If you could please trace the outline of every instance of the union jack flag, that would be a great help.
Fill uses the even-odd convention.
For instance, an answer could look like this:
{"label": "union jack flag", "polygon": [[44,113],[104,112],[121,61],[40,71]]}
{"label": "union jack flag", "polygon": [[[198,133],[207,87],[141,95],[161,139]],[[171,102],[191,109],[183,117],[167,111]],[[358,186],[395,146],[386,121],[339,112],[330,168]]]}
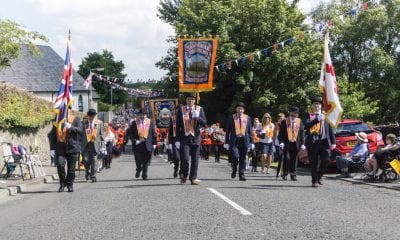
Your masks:
{"label": "union jack flag", "polygon": [[67,45],[67,49],[65,58],[63,74],[61,82],[56,100],[54,106],[54,108],[57,114],[54,125],[56,126],[57,130],[57,136],[60,141],[64,134],[63,124],[68,117],[68,108],[72,103],[73,74],[72,75],[73,71],[71,59],[70,38],[68,38]]}

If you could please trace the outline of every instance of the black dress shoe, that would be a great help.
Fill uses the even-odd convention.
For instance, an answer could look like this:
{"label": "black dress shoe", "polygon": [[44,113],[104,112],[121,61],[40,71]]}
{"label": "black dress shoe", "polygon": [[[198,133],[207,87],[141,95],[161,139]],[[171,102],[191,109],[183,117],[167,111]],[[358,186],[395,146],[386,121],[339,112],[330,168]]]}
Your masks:
{"label": "black dress shoe", "polygon": [[73,186],[67,186],[68,190],[68,192],[73,192],[74,190],[73,191]]}
{"label": "black dress shoe", "polygon": [[135,175],[136,178],[139,178],[140,174],[141,173],[137,171]]}
{"label": "black dress shoe", "polygon": [[239,176],[239,181],[245,181],[248,180],[244,177],[246,176]]}
{"label": "black dress shoe", "polygon": [[148,177],[142,177],[143,180],[147,181],[148,179]]}
{"label": "black dress shoe", "polygon": [[282,179],[286,181],[287,180],[287,176],[285,174],[284,176],[283,174]]}
{"label": "black dress shoe", "polygon": [[65,188],[65,184],[60,184],[60,186],[58,190],[58,192],[63,192]]}
{"label": "black dress shoe", "polygon": [[92,179],[91,177],[92,183],[97,182],[97,178],[96,177],[92,177]]}
{"label": "black dress shoe", "polygon": [[173,176],[175,178],[177,178],[178,175],[177,171],[174,171]]}
{"label": "black dress shoe", "polygon": [[85,179],[88,180],[89,180],[89,173],[85,173]]}
{"label": "black dress shoe", "polygon": [[324,184],[320,181],[322,180],[318,180],[318,182],[316,182],[320,185],[322,185]]}
{"label": "black dress shoe", "polygon": [[292,175],[290,176],[292,181],[297,181],[297,179],[296,175]]}
{"label": "black dress shoe", "polygon": [[232,179],[236,178],[236,173],[231,173],[231,177]]}

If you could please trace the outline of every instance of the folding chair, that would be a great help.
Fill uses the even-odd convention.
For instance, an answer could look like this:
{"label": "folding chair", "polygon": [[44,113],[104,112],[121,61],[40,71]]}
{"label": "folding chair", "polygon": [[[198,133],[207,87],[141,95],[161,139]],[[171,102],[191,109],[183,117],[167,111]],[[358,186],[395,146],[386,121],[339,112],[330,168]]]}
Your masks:
{"label": "folding chair", "polygon": [[7,169],[7,173],[5,177],[6,178],[8,178],[10,174],[14,172],[17,165],[19,165],[20,171],[21,176],[24,181],[24,172],[22,164],[23,165],[24,164],[22,156],[19,154],[18,149],[17,147],[10,143],[2,143],[3,155],[3,159],[4,165],[2,169],[0,171],[0,175],[3,173],[4,169],[8,168],[9,167],[13,165],[14,169]]}
{"label": "folding chair", "polygon": [[26,156],[30,163],[32,167],[33,173],[35,178],[38,177],[42,177],[46,175],[41,161],[39,155],[27,154]]}

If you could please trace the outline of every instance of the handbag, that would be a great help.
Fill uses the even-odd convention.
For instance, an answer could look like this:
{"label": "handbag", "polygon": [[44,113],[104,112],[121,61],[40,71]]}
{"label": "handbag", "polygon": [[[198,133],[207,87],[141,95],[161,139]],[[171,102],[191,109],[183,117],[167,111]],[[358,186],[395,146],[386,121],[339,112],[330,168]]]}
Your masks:
{"label": "handbag", "polygon": [[400,160],[396,159],[393,160],[389,163],[390,165],[397,174],[400,175]]}

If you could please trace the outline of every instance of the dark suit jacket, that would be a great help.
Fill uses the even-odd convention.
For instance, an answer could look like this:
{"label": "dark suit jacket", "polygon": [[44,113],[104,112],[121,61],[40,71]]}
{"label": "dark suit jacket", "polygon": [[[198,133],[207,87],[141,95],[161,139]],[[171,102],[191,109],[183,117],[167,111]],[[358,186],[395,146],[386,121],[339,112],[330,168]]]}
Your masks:
{"label": "dark suit jacket", "polygon": [[176,136],[174,137],[173,121],[172,117],[170,120],[168,132],[168,144],[174,144],[176,137]]}
{"label": "dark suit jacket", "polygon": [[[189,137],[185,135],[184,123],[183,116],[183,112],[182,108],[186,108],[185,104],[183,106],[179,108],[177,113],[176,120],[176,139],[175,141],[185,144],[189,143]],[[194,128],[195,134],[193,144],[196,145],[200,145],[201,143],[201,139],[200,128],[206,126],[207,122],[205,115],[205,114],[202,107],[200,107],[199,116],[198,118],[193,118],[194,124]]]}
{"label": "dark suit jacket", "polygon": [[[313,141],[313,137],[310,132],[310,128],[318,123],[318,119],[316,117],[314,120],[310,120],[310,116],[308,113],[307,115],[304,122],[305,134],[306,135],[305,140],[305,144],[307,148],[312,145]],[[324,128],[326,132],[327,140],[324,147],[328,149],[329,147],[330,149],[331,145],[336,144],[336,140],[333,129],[325,119],[324,124]]]}
{"label": "dark suit jacket", "polygon": [[51,131],[48,135],[51,150],[55,150],[57,155],[62,155],[81,152],[82,135],[84,134],[83,125],[81,120],[79,117],[75,117],[74,121],[71,123],[71,127],[68,131],[67,143],[58,142],[57,139],[56,131],[57,131],[55,126],[54,125]]}
{"label": "dark suit jacket", "polygon": [[[226,132],[225,137],[225,144],[229,144],[231,149],[234,145],[238,144],[237,143],[237,138],[233,116],[232,114],[231,114],[228,120]],[[252,131],[252,121],[250,116],[248,116],[246,129],[244,139],[246,148],[250,148],[250,144],[254,143]]]}
{"label": "dark suit jacket", "polygon": [[[278,137],[279,143],[284,143],[285,145],[289,144],[286,119],[282,121],[280,126],[279,131]],[[304,126],[301,120],[300,122],[300,126],[296,141],[296,145],[298,150],[300,149],[301,145],[303,145],[305,140],[304,127]]]}
{"label": "dark suit jacket", "polygon": [[[152,121],[150,121],[149,131],[147,139],[145,141],[146,145],[146,149],[150,152],[154,151],[153,150],[153,145],[156,145],[157,143],[155,127]],[[131,130],[130,132],[131,136],[132,144],[135,145],[137,140],[140,140],[139,137],[136,121],[134,121],[133,123],[132,121]],[[137,121],[140,121],[138,118]]]}
{"label": "dark suit jacket", "polygon": [[[105,147],[105,142],[104,127],[103,122],[97,119],[95,119],[95,128],[97,129],[97,133],[96,138],[94,142],[95,151],[99,156],[101,148]],[[88,128],[89,123],[88,119],[84,119],[82,129],[83,127],[83,131],[82,150],[83,154],[87,154],[88,149],[88,145],[86,133],[86,129]]]}

